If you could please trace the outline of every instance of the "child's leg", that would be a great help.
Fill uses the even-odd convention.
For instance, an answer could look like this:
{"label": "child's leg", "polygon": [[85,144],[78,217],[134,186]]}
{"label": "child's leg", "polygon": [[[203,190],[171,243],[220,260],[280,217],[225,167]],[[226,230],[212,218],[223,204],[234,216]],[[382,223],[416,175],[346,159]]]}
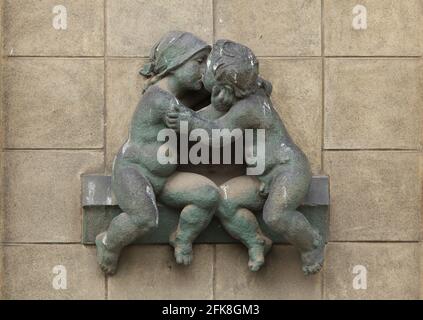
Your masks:
{"label": "child's leg", "polygon": [[135,166],[129,166],[116,171],[114,177],[114,191],[120,207],[124,212],[114,218],[108,228],[107,232],[98,235],[96,240],[98,261],[102,270],[108,274],[115,274],[121,250],[151,229],[157,226],[158,212],[152,186],[148,181]]}
{"label": "child's leg", "polygon": [[324,256],[324,244],[320,235],[310,224],[303,214],[296,210],[307,192],[309,183],[309,179],[293,174],[281,174],[274,178],[268,198],[264,206],[263,213],[264,220],[271,229],[283,235],[285,239],[298,248],[301,254],[303,265],[303,271],[307,274],[312,274],[320,271],[323,263]]}
{"label": "child's leg", "polygon": [[219,189],[212,181],[205,177],[194,173],[177,172],[168,179],[159,197],[160,202],[170,207],[182,209],[178,226],[175,232],[171,236],[170,242],[175,247],[175,256],[177,263],[188,265],[192,262],[193,255],[192,250],[192,244],[198,236],[209,224],[214,214],[220,199]]}
{"label": "child's leg", "polygon": [[230,180],[221,186],[222,199],[218,208],[217,214],[221,222],[227,231],[235,238],[241,241],[249,249],[249,268],[253,271],[258,271],[264,263],[264,259],[265,255],[269,250],[272,244],[271,240],[264,236],[260,228],[256,218],[252,211],[256,211],[261,210],[264,204],[265,198],[260,195],[260,189],[261,183],[257,178],[249,176],[242,176]]}

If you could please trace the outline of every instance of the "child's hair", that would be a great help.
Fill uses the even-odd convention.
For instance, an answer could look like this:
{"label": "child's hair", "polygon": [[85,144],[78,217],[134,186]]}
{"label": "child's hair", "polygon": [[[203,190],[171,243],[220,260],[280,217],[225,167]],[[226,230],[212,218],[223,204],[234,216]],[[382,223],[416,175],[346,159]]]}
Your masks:
{"label": "child's hair", "polygon": [[259,72],[259,62],[251,49],[241,44],[228,40],[218,40],[213,47],[212,51],[209,58],[214,75],[219,84],[223,86],[228,86],[232,88],[233,93],[237,98],[241,99],[255,93],[259,88],[263,89],[266,95],[270,96],[272,92],[272,87],[271,83],[258,76]]}
{"label": "child's hair", "polygon": [[258,79],[257,83],[259,88],[263,89],[266,95],[269,97],[271,96],[273,89],[273,88],[272,84],[268,81],[259,76]]}
{"label": "child's hair", "polygon": [[218,40],[213,47],[209,60],[210,61],[212,70],[217,81],[220,85],[232,87],[234,94],[237,98],[243,98],[252,94],[255,93],[258,88],[258,77],[259,63],[253,52],[247,47],[237,43],[227,40]]}

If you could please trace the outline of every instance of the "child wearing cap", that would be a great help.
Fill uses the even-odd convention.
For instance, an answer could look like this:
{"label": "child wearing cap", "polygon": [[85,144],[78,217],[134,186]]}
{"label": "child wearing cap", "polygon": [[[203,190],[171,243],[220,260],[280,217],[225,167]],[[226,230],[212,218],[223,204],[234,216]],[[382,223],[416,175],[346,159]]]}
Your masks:
{"label": "child wearing cap", "polygon": [[129,131],[129,138],[119,151],[113,163],[112,178],[112,188],[118,203],[123,212],[113,219],[107,231],[97,236],[96,241],[98,261],[102,270],[109,275],[115,273],[122,249],[157,226],[159,221],[159,214],[156,202],[156,195],[161,203],[181,210],[180,221],[171,241],[175,250],[175,256],[178,263],[190,264],[193,256],[192,249],[192,242],[209,223],[220,200],[219,189],[212,181],[198,174],[177,172],[177,163],[160,164],[158,160],[158,152],[163,143],[156,140],[159,132],[166,127],[166,112],[188,93],[202,89],[202,76],[204,71],[206,58],[210,51],[210,46],[190,33],[186,32],[173,31],[164,36],[152,49],[150,60],[144,67],[140,74],[148,78],[144,93],[133,115]]}

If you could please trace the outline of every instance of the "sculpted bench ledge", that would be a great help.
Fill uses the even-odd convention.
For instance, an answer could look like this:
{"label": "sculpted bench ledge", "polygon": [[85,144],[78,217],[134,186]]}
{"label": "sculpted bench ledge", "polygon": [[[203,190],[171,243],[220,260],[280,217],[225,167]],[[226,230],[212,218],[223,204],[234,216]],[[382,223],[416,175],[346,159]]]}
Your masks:
{"label": "sculpted bench ledge", "polygon": [[[122,212],[116,202],[111,189],[111,176],[99,175],[82,175],[82,192],[83,224],[82,243],[88,245],[94,244],[95,238],[97,235],[106,230],[113,218]],[[299,210],[303,213],[314,227],[319,230],[326,243],[328,234],[329,212],[329,205],[330,201],[329,190],[329,176],[314,176],[307,196]],[[179,219],[179,215],[178,211],[159,204],[159,226],[147,235],[136,241],[136,244],[169,244],[169,236],[176,228]],[[221,244],[238,243],[238,241],[230,236],[224,229],[216,217],[207,228],[197,239],[194,243],[215,244]],[[257,218],[264,233],[277,244],[287,243],[282,237],[270,231],[262,220],[261,213],[257,213]]]}

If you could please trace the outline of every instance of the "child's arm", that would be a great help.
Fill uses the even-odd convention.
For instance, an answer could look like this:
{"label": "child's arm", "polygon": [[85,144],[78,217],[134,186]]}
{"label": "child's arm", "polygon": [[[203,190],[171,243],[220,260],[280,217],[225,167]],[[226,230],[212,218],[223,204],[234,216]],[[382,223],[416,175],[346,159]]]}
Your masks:
{"label": "child's arm", "polygon": [[212,139],[212,130],[220,130],[220,136],[223,137],[224,144],[231,142],[233,137],[232,131],[235,129],[253,129],[262,127],[261,123],[263,119],[258,116],[257,108],[249,103],[245,103],[242,100],[233,106],[230,110],[221,117],[215,120],[204,119],[201,115],[181,105],[174,106],[173,110],[169,111],[167,115],[170,120],[166,122],[171,124],[170,128],[177,130],[179,129],[180,122],[184,121],[188,122],[190,132],[195,129],[201,129],[206,130],[210,139]]}
{"label": "child's arm", "polygon": [[215,120],[223,116],[226,113],[223,111],[219,111],[216,109],[211,105],[210,105],[206,107],[198,111],[197,110],[197,115],[202,118],[204,119],[211,120]]}

